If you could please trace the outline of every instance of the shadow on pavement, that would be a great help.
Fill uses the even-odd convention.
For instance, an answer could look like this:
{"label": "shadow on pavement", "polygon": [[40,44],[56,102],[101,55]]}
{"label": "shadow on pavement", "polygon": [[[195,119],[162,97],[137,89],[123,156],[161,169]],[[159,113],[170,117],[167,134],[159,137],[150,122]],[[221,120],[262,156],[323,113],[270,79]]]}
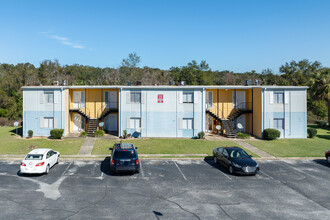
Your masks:
{"label": "shadow on pavement", "polygon": [[327,159],[317,159],[313,160],[313,161],[328,168],[330,168],[330,164],[325,160]]}
{"label": "shadow on pavement", "polygon": [[211,156],[206,156],[204,159],[204,161],[212,167],[226,174],[231,175],[228,170],[229,169],[227,169],[223,166],[218,163],[219,164],[215,164],[213,160],[213,157]]}

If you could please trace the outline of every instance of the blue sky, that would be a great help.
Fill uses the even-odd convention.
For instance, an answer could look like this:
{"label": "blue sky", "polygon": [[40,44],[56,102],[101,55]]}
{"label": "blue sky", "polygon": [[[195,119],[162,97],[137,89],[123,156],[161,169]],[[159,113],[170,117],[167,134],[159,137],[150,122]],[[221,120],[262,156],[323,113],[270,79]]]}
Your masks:
{"label": "blue sky", "polygon": [[276,74],[280,66],[292,60],[308,59],[311,61],[318,60],[325,66],[330,66],[330,1],[313,0],[309,1],[297,0],[270,0],[192,1],[173,1],[169,0],[163,1],[72,1],[36,1],[7,1],[0,1],[0,63],[15,63],[29,62],[37,66],[43,60],[57,58],[61,64],[78,64],[102,67],[119,67],[123,58],[127,57],[129,53],[136,52],[141,58],[140,67],[146,66],[167,69],[173,66],[182,66],[193,60],[206,60],[212,70],[229,70],[240,72],[255,70],[259,72],[266,68],[271,68]]}

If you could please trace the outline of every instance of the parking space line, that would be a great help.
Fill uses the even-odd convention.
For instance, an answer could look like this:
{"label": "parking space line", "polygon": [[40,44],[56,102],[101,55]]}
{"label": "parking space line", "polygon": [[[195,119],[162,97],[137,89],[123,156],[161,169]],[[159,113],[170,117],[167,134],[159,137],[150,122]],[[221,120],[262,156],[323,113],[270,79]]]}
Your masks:
{"label": "parking space line", "polygon": [[144,178],[144,174],[142,165],[142,161],[140,159],[140,169],[142,177]]}
{"label": "parking space line", "polygon": [[230,180],[232,180],[232,178],[230,177],[222,171],[221,172],[222,174]]}
{"label": "parking space line", "polygon": [[261,173],[270,178],[270,179],[274,179],[274,178],[264,172],[260,170],[260,174]]}
{"label": "parking space line", "polygon": [[175,161],[173,161],[175,165],[178,169],[181,174],[186,181],[187,181],[187,179],[179,167]]}
{"label": "parking space line", "polygon": [[69,168],[71,166],[72,162],[70,162],[70,163],[63,173],[62,174],[61,176],[63,176]]}

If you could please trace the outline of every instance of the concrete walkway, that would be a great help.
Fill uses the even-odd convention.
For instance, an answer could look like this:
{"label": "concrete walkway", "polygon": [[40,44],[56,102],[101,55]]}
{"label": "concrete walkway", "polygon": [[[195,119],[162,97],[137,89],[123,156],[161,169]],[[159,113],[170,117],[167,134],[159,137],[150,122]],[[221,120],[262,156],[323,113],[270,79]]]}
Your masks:
{"label": "concrete walkway", "polygon": [[86,138],[78,154],[78,156],[85,155],[91,155],[95,141],[96,141],[96,139],[92,137],[86,137]]}
{"label": "concrete walkway", "polygon": [[232,139],[234,142],[248,150],[256,154],[262,158],[269,159],[274,159],[275,157],[267,153],[256,147],[255,147],[248,143],[244,141],[237,139]]}

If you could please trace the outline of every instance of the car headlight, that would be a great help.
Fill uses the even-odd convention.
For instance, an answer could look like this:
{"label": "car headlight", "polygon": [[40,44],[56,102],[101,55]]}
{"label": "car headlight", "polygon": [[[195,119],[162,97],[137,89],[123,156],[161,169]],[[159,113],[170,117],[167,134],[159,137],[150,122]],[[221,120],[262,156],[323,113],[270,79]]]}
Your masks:
{"label": "car headlight", "polygon": [[238,168],[242,168],[243,167],[233,162],[232,163],[233,165]]}

